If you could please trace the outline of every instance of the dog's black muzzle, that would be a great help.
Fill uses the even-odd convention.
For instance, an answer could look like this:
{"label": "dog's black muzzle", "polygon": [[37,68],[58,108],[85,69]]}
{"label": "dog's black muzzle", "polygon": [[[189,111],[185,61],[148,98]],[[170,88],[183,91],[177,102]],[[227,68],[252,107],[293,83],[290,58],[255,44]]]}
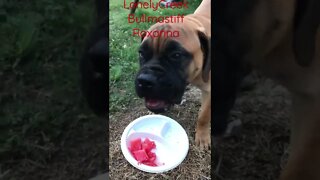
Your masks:
{"label": "dog's black muzzle", "polygon": [[136,91],[137,95],[141,98],[145,98],[145,104],[147,108],[151,111],[155,113],[159,113],[163,112],[167,110],[174,104],[178,104],[181,102],[184,91],[186,86],[186,82],[181,78],[177,77],[173,72],[167,70],[161,66],[157,64],[153,65],[147,66],[142,67],[136,77],[135,82]]}

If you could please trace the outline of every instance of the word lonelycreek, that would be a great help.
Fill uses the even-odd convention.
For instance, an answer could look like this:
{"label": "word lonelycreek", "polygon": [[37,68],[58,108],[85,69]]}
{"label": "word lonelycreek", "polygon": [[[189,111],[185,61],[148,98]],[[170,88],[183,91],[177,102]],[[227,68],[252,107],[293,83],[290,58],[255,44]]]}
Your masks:
{"label": "word lonelycreek", "polygon": [[[128,0],[124,0],[124,8],[126,9],[131,8],[129,9],[136,8],[140,7],[138,8],[151,9],[151,7],[153,11],[157,11],[160,7],[160,9],[170,8],[174,9],[176,8],[180,9],[183,8],[188,9],[188,2],[185,3],[181,2],[168,2],[167,4],[166,0],[158,0],[158,2],[153,2],[153,0],[149,0],[149,2],[133,2],[129,3],[129,7],[128,8],[126,1]],[[162,2],[166,5],[165,6],[161,6],[161,2]]]}

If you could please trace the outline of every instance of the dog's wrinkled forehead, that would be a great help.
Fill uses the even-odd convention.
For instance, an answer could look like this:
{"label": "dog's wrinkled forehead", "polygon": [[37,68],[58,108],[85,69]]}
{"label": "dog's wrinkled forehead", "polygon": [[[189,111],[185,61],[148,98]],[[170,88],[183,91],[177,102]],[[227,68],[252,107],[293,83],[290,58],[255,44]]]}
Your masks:
{"label": "dog's wrinkled forehead", "polygon": [[153,50],[159,53],[168,46],[169,43],[173,41],[180,43],[184,48],[190,52],[194,52],[196,49],[200,47],[200,43],[197,35],[195,30],[186,26],[182,24],[184,23],[159,23],[152,26],[148,30],[148,31],[143,38],[142,44],[148,43],[148,45],[153,47]]}

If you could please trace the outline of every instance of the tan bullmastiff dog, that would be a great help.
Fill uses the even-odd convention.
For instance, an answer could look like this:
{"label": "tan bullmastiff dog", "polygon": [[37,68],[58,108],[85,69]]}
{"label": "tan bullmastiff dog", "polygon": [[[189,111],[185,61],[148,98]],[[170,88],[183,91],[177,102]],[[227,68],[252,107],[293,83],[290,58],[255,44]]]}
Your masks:
{"label": "tan bullmastiff dog", "polygon": [[241,79],[244,75],[243,71],[246,66],[250,66],[258,70],[283,85],[291,92],[293,104],[292,110],[291,145],[291,152],[286,166],[282,172],[280,178],[282,180],[320,180],[320,31],[319,27],[320,19],[320,0],[216,0],[213,7],[214,27],[214,50],[213,93],[214,100],[213,103],[213,128],[217,124],[215,136],[221,135],[226,127],[227,114],[233,104],[235,97],[235,93]]}
{"label": "tan bullmastiff dog", "polygon": [[142,34],[142,41],[139,50],[140,69],[136,77],[135,83],[137,95],[141,98],[144,98],[146,107],[151,111],[155,113],[160,113],[168,109],[171,105],[180,103],[187,85],[190,83],[201,89],[202,95],[201,109],[197,120],[195,140],[196,144],[203,148],[209,148],[211,144],[210,126],[211,116],[211,55],[210,51],[211,37],[211,0],[204,0],[194,13],[183,17],[183,21],[175,22],[170,22],[158,23],[150,27],[148,31]]}

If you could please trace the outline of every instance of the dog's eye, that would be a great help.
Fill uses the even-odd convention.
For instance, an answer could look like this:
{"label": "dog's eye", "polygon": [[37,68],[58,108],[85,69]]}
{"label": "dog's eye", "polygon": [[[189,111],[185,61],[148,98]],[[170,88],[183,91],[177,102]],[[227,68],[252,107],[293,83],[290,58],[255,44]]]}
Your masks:
{"label": "dog's eye", "polygon": [[144,58],[144,53],[140,51],[139,52],[139,58]]}
{"label": "dog's eye", "polygon": [[139,51],[139,59],[140,65],[145,63],[146,61],[145,53],[141,51]]}
{"label": "dog's eye", "polygon": [[179,52],[174,52],[176,53],[172,53],[170,56],[170,58],[174,59],[178,59],[182,57],[182,54]]}

